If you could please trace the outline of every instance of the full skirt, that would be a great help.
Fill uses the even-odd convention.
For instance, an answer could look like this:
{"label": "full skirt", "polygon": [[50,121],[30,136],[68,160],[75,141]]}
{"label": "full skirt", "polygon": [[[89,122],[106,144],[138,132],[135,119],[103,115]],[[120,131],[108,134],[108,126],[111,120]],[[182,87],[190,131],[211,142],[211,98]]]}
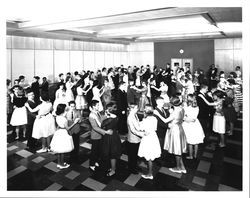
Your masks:
{"label": "full skirt", "polygon": [[50,146],[51,150],[56,153],[66,153],[70,152],[74,149],[74,145],[72,136],[69,135],[66,129],[58,129],[55,133],[52,139]]}
{"label": "full skirt", "polygon": [[165,136],[164,149],[171,153],[175,155],[182,155],[182,153],[186,153],[187,151],[187,143],[185,134],[183,128],[181,124],[172,124],[170,128],[167,132]]}
{"label": "full skirt", "polygon": [[214,115],[213,120],[213,131],[220,134],[225,134],[226,128],[226,124],[225,117],[221,115]]}
{"label": "full skirt", "polygon": [[34,122],[33,128],[32,137],[36,139],[39,139],[43,137],[45,138],[50,136],[54,134],[56,130],[55,121],[55,120],[51,113],[50,113],[45,116],[43,116],[40,118],[36,118]]}
{"label": "full skirt", "polygon": [[10,123],[13,126],[19,126],[27,124],[27,111],[25,106],[19,108],[18,107],[13,110],[15,111],[13,111]]}
{"label": "full skirt", "polygon": [[156,133],[153,133],[143,137],[141,140],[138,152],[138,156],[140,157],[144,157],[147,161],[151,160],[153,161],[155,159],[160,157],[161,155],[161,150],[160,143],[158,137]]}
{"label": "full skirt", "polygon": [[205,137],[203,129],[198,119],[197,118],[195,122],[183,122],[183,127],[186,137],[187,143],[193,145],[203,143],[204,137]]}

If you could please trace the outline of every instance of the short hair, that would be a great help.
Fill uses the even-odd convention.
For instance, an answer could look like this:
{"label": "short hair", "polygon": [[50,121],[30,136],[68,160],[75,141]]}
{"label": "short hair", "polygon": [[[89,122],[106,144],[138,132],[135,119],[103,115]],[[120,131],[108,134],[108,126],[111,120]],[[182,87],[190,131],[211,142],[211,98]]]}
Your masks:
{"label": "short hair", "polygon": [[196,98],[194,94],[188,94],[187,97],[187,104],[188,106],[197,107],[197,103]]}
{"label": "short hair", "polygon": [[73,100],[68,102],[69,106],[72,104],[76,105],[76,102]]}
{"label": "short hair", "polygon": [[200,89],[208,88],[208,85],[204,84],[201,84],[200,87]]}
{"label": "short hair", "polygon": [[92,100],[89,105],[91,106],[89,107],[93,107],[97,105],[95,104],[98,104],[100,102],[96,100]]}
{"label": "short hair", "polygon": [[9,79],[7,79],[7,86],[9,86],[11,82],[11,80]]}
{"label": "short hair", "polygon": [[60,77],[64,75],[63,73],[60,73],[59,76]]}
{"label": "short hair", "polygon": [[103,67],[102,70],[102,72],[108,69],[105,68],[107,67]]}
{"label": "short hair", "polygon": [[40,77],[39,76],[35,76],[34,77],[36,80],[40,80]]}
{"label": "short hair", "polygon": [[41,92],[41,98],[42,100],[47,102],[48,101],[50,100],[49,95],[49,94],[45,92]]}
{"label": "short hair", "polygon": [[19,81],[26,78],[24,77],[26,76],[21,75],[19,77]]}
{"label": "short hair", "polygon": [[61,103],[57,105],[57,108],[55,113],[57,114],[55,115],[60,115],[65,111],[66,105],[67,104],[61,104]]}
{"label": "short hair", "polygon": [[152,106],[150,104],[146,104],[145,106],[145,110],[144,110],[147,116],[148,115],[153,115],[154,114],[154,110]]}
{"label": "short hair", "polygon": [[119,82],[119,87],[124,84],[126,83],[124,81],[120,81],[122,82]]}

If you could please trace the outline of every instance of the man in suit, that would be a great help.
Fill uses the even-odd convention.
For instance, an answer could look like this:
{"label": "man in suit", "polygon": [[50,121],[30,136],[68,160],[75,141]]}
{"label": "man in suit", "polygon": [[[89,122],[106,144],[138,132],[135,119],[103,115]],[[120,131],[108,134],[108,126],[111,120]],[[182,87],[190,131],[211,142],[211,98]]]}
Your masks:
{"label": "man in suit", "polygon": [[[158,122],[157,125],[157,130],[156,132],[158,136],[160,143],[162,150],[163,148],[163,146],[166,132],[168,128],[168,124],[167,124],[160,119],[156,114],[155,117],[156,117]],[[162,117],[167,118],[169,117],[169,112],[167,111],[163,108],[164,104],[164,99],[162,97],[158,97],[157,99],[156,97],[156,105],[157,105],[155,109],[155,111],[157,111]]]}
{"label": "man in suit", "polygon": [[37,104],[41,103],[40,102],[40,98],[39,100],[40,96],[40,89],[39,91],[40,87],[39,83],[40,77],[38,76],[34,76],[34,82],[32,82],[31,86],[31,90],[32,90],[35,96],[34,99]]}
{"label": "man in suit", "polygon": [[208,90],[208,86],[204,84],[203,83],[200,87],[200,91],[197,97],[197,104],[199,108],[199,112],[197,117],[201,124],[205,135],[204,143],[208,143],[209,136],[212,132],[211,128],[212,124],[212,116],[213,118],[212,110],[211,106],[212,107],[216,105],[216,103],[212,102],[210,97],[210,100],[207,95]]}
{"label": "man in suit", "polygon": [[[80,159],[78,159],[79,149],[80,131],[80,124],[79,122],[73,126],[69,131],[69,132],[72,136],[74,145],[74,149],[70,154],[70,161],[72,162],[76,162]],[[66,114],[66,118],[68,121],[68,125],[69,127],[73,124],[76,119],[80,119],[81,122],[82,117],[80,113],[80,111],[76,110],[76,105],[75,101],[70,101],[69,104],[69,109]]]}
{"label": "man in suit", "polygon": [[125,90],[126,89],[126,85],[124,81],[120,82],[119,87],[117,94],[117,114],[119,122],[118,129],[118,133],[124,135],[126,135],[128,133],[127,124],[127,111],[128,105],[127,98],[127,94]]}
{"label": "man in suit", "polygon": [[99,101],[95,100],[92,100],[89,105],[90,107],[89,121],[92,128],[90,135],[92,145],[91,149],[90,160],[89,165],[91,166],[89,168],[93,171],[95,171],[97,166],[98,168],[99,166],[100,155],[101,149],[101,142],[102,136],[106,134],[111,135],[112,135],[113,131],[111,129],[107,130],[103,130],[101,127],[102,120],[102,116],[100,115],[99,108]]}

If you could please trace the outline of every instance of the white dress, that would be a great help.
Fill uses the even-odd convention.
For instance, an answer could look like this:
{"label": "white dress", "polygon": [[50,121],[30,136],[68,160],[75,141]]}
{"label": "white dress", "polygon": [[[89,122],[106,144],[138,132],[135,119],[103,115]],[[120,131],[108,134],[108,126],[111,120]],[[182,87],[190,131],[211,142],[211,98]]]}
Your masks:
{"label": "white dress", "polygon": [[205,137],[203,129],[198,119],[197,118],[199,112],[199,108],[198,107],[194,107],[188,106],[184,108],[185,113],[185,117],[186,117],[189,119],[195,119],[195,121],[194,122],[190,122],[184,121],[182,125],[186,136],[187,143],[193,145],[203,143],[204,137]]}
{"label": "white dress", "polygon": [[64,104],[68,105],[67,99],[66,96],[66,92],[64,90],[58,89],[56,92],[55,96],[56,98],[54,102],[53,107],[54,111],[56,111],[58,103],[59,104]]}
{"label": "white dress", "polygon": [[142,137],[139,148],[138,152],[138,156],[140,157],[144,157],[147,161],[149,160],[153,160],[160,157],[161,155],[161,149],[158,137],[156,133],[157,127],[157,119],[153,116],[149,116],[146,118],[142,120],[144,121],[140,122],[140,125],[145,132],[150,133],[146,136]]}
{"label": "white dress", "polygon": [[165,85],[161,87],[160,86],[161,95],[162,99],[163,97],[164,103],[169,103],[170,101],[169,102],[169,97],[167,93],[168,91],[168,87],[169,86]]}
{"label": "white dress", "polygon": [[104,108],[103,107],[100,96],[100,89],[96,88],[98,87],[97,86],[93,87],[92,92],[93,92],[93,96],[92,100],[96,100],[99,101],[99,111],[98,109],[99,112],[103,111]]}
{"label": "white dress", "polygon": [[79,86],[78,88],[77,86],[76,92],[77,90],[77,95],[75,101],[76,105],[76,109],[81,110],[81,109],[85,109],[87,107],[87,103],[85,98],[83,94],[83,89]]}
{"label": "white dress", "polygon": [[58,126],[58,128],[55,133],[52,139],[50,146],[51,150],[56,153],[64,153],[71,152],[74,148],[74,146],[72,136],[69,135],[67,129],[66,131],[65,126],[67,123],[67,119],[63,116],[57,116],[56,118],[56,122]]}
{"label": "white dress", "polygon": [[72,83],[68,81],[66,84],[66,98],[67,102],[74,101],[74,96],[71,88],[73,87],[73,83]]}
{"label": "white dress", "polygon": [[52,104],[49,102],[43,102],[37,107],[39,108],[38,115],[34,122],[32,134],[32,137],[36,139],[41,139],[39,138],[45,137],[45,138],[50,136],[53,135],[56,129],[55,123],[55,119],[54,118],[50,112],[52,108]]}

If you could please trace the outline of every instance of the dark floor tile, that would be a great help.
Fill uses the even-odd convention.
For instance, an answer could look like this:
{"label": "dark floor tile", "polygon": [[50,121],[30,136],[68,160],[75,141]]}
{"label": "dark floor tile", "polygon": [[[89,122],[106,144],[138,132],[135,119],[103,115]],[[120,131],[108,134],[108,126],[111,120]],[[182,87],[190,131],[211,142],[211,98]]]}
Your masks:
{"label": "dark floor tile", "polygon": [[229,157],[235,159],[242,160],[242,146],[238,145],[235,145],[231,144],[226,146],[224,155],[225,157]]}
{"label": "dark floor tile", "polygon": [[223,163],[223,168],[220,183],[237,189],[242,190],[242,168],[243,167],[228,163]]}
{"label": "dark floor tile", "polygon": [[19,165],[20,167],[20,165],[19,161],[23,159],[22,157],[16,154],[12,154],[12,155],[7,157],[7,171],[10,171],[18,167]]}
{"label": "dark floor tile", "polygon": [[28,169],[17,175],[8,180],[8,185],[7,183],[8,189],[9,190],[21,190],[19,191],[28,190],[43,190],[45,189],[53,183],[49,180],[48,179],[53,173],[53,172],[45,168],[43,168],[38,171],[34,172],[33,172],[29,170]]}
{"label": "dark floor tile", "polygon": [[109,184],[108,182],[108,185],[102,190],[105,191],[136,191],[140,190],[136,188],[126,184],[117,180],[112,180],[112,182],[111,180]]}
{"label": "dark floor tile", "polygon": [[82,185],[80,185],[75,188],[71,190],[75,191],[95,191],[91,189],[81,184]]}

